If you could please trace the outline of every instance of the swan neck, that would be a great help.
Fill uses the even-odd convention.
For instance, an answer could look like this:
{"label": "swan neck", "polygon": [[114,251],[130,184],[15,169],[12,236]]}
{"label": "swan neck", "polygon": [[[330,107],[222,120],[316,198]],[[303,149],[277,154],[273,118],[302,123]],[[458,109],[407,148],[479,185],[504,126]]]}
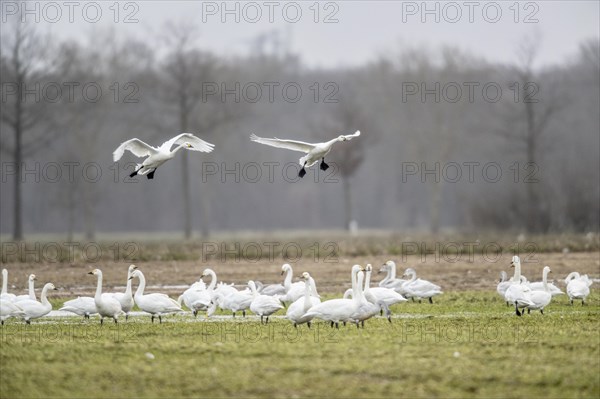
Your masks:
{"label": "swan neck", "polygon": [[305,281],[305,292],[304,305],[305,309],[308,309],[310,307],[311,303],[310,298],[311,282],[312,278],[311,278]]}
{"label": "swan neck", "polygon": [[140,272],[139,274],[138,272],[139,284],[135,294],[136,298],[138,296],[143,296],[145,288],[146,283],[145,280],[145,276]]}
{"label": "swan neck", "polygon": [[98,274],[97,279],[97,286],[95,295],[95,299],[98,300],[101,298],[102,290],[102,281],[103,277],[102,274]]}
{"label": "swan neck", "polygon": [[291,288],[292,272],[293,274],[291,267],[287,269],[286,268],[286,272],[284,280],[284,285],[286,292]]}
{"label": "swan neck", "polygon": [[129,273],[128,272],[128,276],[126,284],[126,289],[125,294],[130,297],[132,296],[132,280],[128,277],[131,277]]}
{"label": "swan neck", "polygon": [[36,299],[35,296],[34,284],[34,280],[29,280],[29,297],[34,300]]}
{"label": "swan neck", "polygon": [[366,274],[365,280],[364,289],[365,292],[369,290],[370,288],[370,283],[371,271],[367,271]]}
{"label": "swan neck", "polygon": [[549,291],[548,286],[547,279],[548,271],[546,270],[544,270],[543,275],[543,287],[544,291]]}
{"label": "swan neck", "polygon": [[211,277],[211,281],[209,285],[208,290],[213,291],[216,285],[217,281],[216,273],[214,271],[210,271],[209,273]]}
{"label": "swan neck", "polygon": [[394,280],[396,277],[396,268],[395,264],[391,264],[393,265],[389,266],[388,275],[390,278],[390,280]]}
{"label": "swan neck", "polygon": [[355,295],[353,297],[356,303],[363,302],[364,300],[364,295],[362,287],[364,278],[364,274],[359,274],[357,278],[356,285]]}
{"label": "swan neck", "polygon": [[41,303],[46,306],[51,305],[47,299],[47,295],[48,287],[46,286],[44,286],[43,290],[42,288],[41,299]]}
{"label": "swan neck", "polygon": [[413,271],[411,274],[411,277],[410,282],[414,282],[415,281],[417,277],[416,272]]}

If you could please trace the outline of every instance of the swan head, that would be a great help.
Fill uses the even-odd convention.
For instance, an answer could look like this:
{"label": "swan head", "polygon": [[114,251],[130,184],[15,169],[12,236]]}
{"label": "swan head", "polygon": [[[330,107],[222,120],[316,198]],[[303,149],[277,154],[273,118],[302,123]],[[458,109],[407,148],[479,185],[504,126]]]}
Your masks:
{"label": "swan head", "polygon": [[303,272],[301,276],[301,278],[308,281],[311,276],[310,275],[308,272]]}
{"label": "swan head", "polygon": [[89,272],[87,273],[91,275],[96,275],[96,276],[100,275],[101,277],[102,273],[100,269],[95,269]]}
{"label": "swan head", "polygon": [[343,135],[340,135],[337,140],[340,141],[345,141],[349,140]]}
{"label": "swan head", "polygon": [[511,261],[510,266],[513,267],[520,266],[520,260],[519,256],[513,256]]}
{"label": "swan head", "polygon": [[543,273],[552,273],[552,272],[549,266],[545,266],[543,269]]}
{"label": "swan head", "polygon": [[137,269],[137,266],[136,266],[132,264],[131,264],[128,269],[128,273],[130,274],[135,270]]}
{"label": "swan head", "polygon": [[367,264],[364,270],[367,272],[372,272],[372,266],[371,264]]}
{"label": "swan head", "polygon": [[128,280],[132,280],[135,277],[139,277],[141,273],[141,271],[137,269],[135,270],[131,273],[131,275]]}
{"label": "swan head", "polygon": [[388,268],[395,268],[396,266],[395,262],[391,260],[389,260],[383,264],[379,271],[380,272],[386,271],[390,269]]}
{"label": "swan head", "polygon": [[208,268],[206,269],[205,269],[200,277],[202,280],[202,278],[210,275],[212,271],[212,270]]}
{"label": "swan head", "polygon": [[357,264],[355,264],[352,268],[351,270],[353,274],[355,274],[362,270],[363,270],[361,266]]}
{"label": "swan head", "polygon": [[33,281],[37,279],[35,275],[36,274],[30,274],[28,279],[29,281]]}
{"label": "swan head", "polygon": [[54,285],[53,283],[47,283],[44,288],[46,288],[48,290],[58,290]]}
{"label": "swan head", "polygon": [[292,270],[292,268],[290,264],[285,264],[283,265],[282,266],[281,271],[281,275],[284,275],[288,270]]}
{"label": "swan head", "polygon": [[407,268],[404,273],[403,276],[404,277],[413,276],[411,275],[416,275],[416,271],[412,268]]}
{"label": "swan head", "polygon": [[185,142],[184,145],[185,148],[193,148],[193,145],[191,143],[187,142]]}

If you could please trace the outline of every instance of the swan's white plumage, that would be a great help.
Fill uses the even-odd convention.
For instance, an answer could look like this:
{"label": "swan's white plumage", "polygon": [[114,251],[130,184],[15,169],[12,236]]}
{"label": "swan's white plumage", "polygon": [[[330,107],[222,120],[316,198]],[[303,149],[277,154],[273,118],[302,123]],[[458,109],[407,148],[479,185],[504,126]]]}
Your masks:
{"label": "swan's white plumage", "polygon": [[267,317],[267,323],[268,321],[268,317],[283,307],[280,301],[276,298],[271,296],[259,294],[256,289],[255,281],[249,281],[248,285],[252,292],[253,298],[249,307],[251,311],[257,315],[261,316],[261,322],[263,319],[263,317]]}
{"label": "swan's white plumage", "polygon": [[39,318],[46,315],[52,310],[52,306],[47,299],[47,292],[50,290],[56,290],[55,286],[51,282],[44,285],[42,290],[40,302],[29,299],[21,301],[17,304],[24,312],[23,319],[29,324],[31,319]]}
{"label": "swan's white plumage", "polygon": [[94,297],[79,297],[72,300],[66,301],[63,305],[59,310],[62,311],[67,311],[81,316],[88,317],[98,313],[96,308],[95,301]]}
{"label": "swan's white plumage", "polygon": [[101,269],[95,269],[88,273],[97,277],[97,286],[94,298],[94,303],[95,303],[97,312],[101,317],[100,321],[102,324],[105,317],[111,317],[117,324],[118,317],[122,312],[121,303],[110,294],[106,293],[102,294],[102,289],[103,275]]}
{"label": "swan's white plumage", "polygon": [[2,287],[0,293],[0,299],[4,300],[5,301],[14,301],[16,297],[16,295],[10,293],[9,294],[7,289],[8,283],[8,273],[7,269],[3,268],[1,274],[2,272]]}
{"label": "swan's white plumage", "polygon": [[14,301],[17,302],[24,300],[31,300],[36,301],[37,299],[35,295],[35,290],[34,286],[36,278],[35,274],[30,274],[28,278],[28,294],[26,295],[19,295],[14,298]]}
{"label": "swan's white plumage", "polygon": [[142,272],[139,269],[132,272],[131,280],[136,276],[139,280],[139,285],[135,293],[134,298],[137,305],[142,311],[152,314],[152,321],[154,321],[154,317],[158,315],[160,323],[162,320],[162,315],[183,311],[178,303],[167,295],[160,293],[144,294],[146,282],[145,278]]}
{"label": "swan's white plumage", "polygon": [[316,293],[316,285],[313,279],[308,272],[304,272],[303,277],[305,280],[305,288],[304,295],[292,303],[288,308],[285,317],[294,323],[294,326],[305,323],[310,323],[311,317],[305,316],[309,309],[321,302],[319,298],[313,295],[313,292]]}

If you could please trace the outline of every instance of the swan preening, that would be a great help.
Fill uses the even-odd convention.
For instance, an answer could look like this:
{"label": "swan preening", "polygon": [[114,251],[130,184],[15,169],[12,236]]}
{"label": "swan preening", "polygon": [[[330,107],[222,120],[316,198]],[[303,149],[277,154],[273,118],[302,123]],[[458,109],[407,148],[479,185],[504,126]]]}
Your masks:
{"label": "swan preening", "polygon": [[[203,140],[190,133],[182,133],[165,142],[160,147],[154,147],[136,138],[131,139],[124,142],[113,152],[113,161],[116,162],[121,158],[126,150],[128,150],[138,157],[147,157],[142,163],[137,165],[135,170],[130,174],[130,178],[136,175],[146,175],[148,179],[153,179],[156,169],[168,160],[172,159],[179,150],[183,148],[189,150],[209,153],[213,151],[214,145]],[[178,146],[171,150],[174,145]]]}
{"label": "swan preening", "polygon": [[567,285],[567,294],[569,298],[571,305],[575,299],[582,301],[582,305],[584,305],[586,299],[590,292],[589,288],[592,284],[592,282],[586,274],[582,276],[577,272],[572,272],[566,277],[565,282]]}
{"label": "swan preening", "polygon": [[308,143],[300,141],[279,139],[277,138],[265,138],[259,137],[254,134],[250,135],[250,139],[255,142],[273,147],[286,149],[306,153],[306,155],[300,158],[299,163],[301,166],[298,176],[301,178],[305,176],[307,171],[304,169],[311,166],[321,160],[320,169],[326,171],[329,167],[325,162],[325,157],[331,150],[334,144],[338,142],[347,141],[351,140],[352,138],[360,136],[360,131],[357,130],[354,134],[348,135],[341,135],[329,141],[321,143]]}

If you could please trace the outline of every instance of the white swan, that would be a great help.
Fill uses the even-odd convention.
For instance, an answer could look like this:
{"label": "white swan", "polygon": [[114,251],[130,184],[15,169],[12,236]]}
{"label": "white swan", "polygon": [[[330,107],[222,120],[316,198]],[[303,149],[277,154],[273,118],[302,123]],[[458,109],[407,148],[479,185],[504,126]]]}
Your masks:
{"label": "white swan", "polygon": [[84,319],[89,319],[90,315],[93,315],[98,313],[95,302],[95,299],[92,297],[79,297],[72,300],[66,301],[63,305],[59,310],[62,311],[67,311],[84,317]]}
{"label": "white swan", "polygon": [[36,278],[35,274],[30,274],[28,278],[28,294],[26,295],[18,295],[13,301],[18,302],[24,300],[30,300],[37,301],[36,295],[35,294],[34,283],[36,279]]}
{"label": "white swan", "polygon": [[215,293],[214,300],[222,309],[231,311],[235,319],[236,312],[242,311],[243,317],[247,316],[246,315],[246,311],[250,306],[254,297],[251,292],[243,291],[237,291],[226,296],[220,292]]}
{"label": "white swan", "polygon": [[[294,302],[299,298],[303,297],[305,290],[305,282],[298,282],[292,283],[293,273],[292,267],[288,264],[283,264],[281,274],[285,274],[284,285],[286,292],[285,294],[278,297],[279,300],[285,304],[287,302]],[[318,297],[318,294],[315,288],[314,296]]]}
{"label": "white swan", "polygon": [[8,272],[6,268],[2,269],[2,286],[0,294],[0,299],[9,301],[13,301],[16,297],[16,295],[14,294],[8,293],[7,287],[8,277]]}
{"label": "white swan", "polygon": [[357,292],[357,274],[361,269],[359,265],[353,265],[351,272],[351,279],[352,283],[353,299],[334,299],[325,301],[310,308],[304,317],[311,318],[318,318],[330,322],[332,327],[339,328],[339,322],[346,322],[351,320],[351,317],[357,308],[359,304],[360,299]]}
{"label": "white swan", "polygon": [[380,268],[379,273],[386,272],[386,276],[383,280],[379,282],[379,286],[392,289],[399,293],[399,294],[404,295],[404,293],[402,290],[402,285],[408,280],[396,278],[396,265],[394,261],[389,260]]}
{"label": "white swan", "polygon": [[94,302],[96,306],[97,311],[100,316],[100,321],[102,325],[105,317],[109,317],[113,319],[116,324],[119,314],[122,313],[121,305],[119,301],[110,294],[106,293],[102,294],[102,285],[103,275],[101,269],[95,269],[87,274],[97,276],[97,286],[94,298]]}
{"label": "white swan", "polygon": [[14,303],[8,299],[0,298],[0,324],[3,325],[5,320],[11,317],[25,317],[25,312],[18,304]]}
{"label": "white swan", "polygon": [[[552,296],[562,295],[565,293],[557,287],[557,286],[550,282],[547,282],[547,287],[549,291]],[[529,286],[532,291],[545,291],[544,284],[542,280],[541,282],[537,282],[529,283]]]}
{"label": "white swan", "polygon": [[162,322],[162,315],[182,311],[181,307],[176,301],[164,294],[160,293],[144,294],[146,282],[145,278],[142,272],[139,269],[132,272],[131,280],[136,276],[139,280],[139,284],[134,296],[135,302],[140,309],[145,312],[150,313],[152,322],[154,322],[154,319],[157,315],[161,324]]}
{"label": "white swan", "polygon": [[313,279],[308,272],[303,272],[302,277],[305,281],[305,290],[304,295],[292,303],[287,310],[285,318],[291,321],[295,327],[300,324],[307,323],[307,326],[310,328],[312,318],[305,316],[309,309],[321,302],[319,298],[313,295],[316,291],[316,285]]}
{"label": "white swan", "polygon": [[587,275],[582,276],[577,272],[571,272],[564,281],[567,285],[567,294],[569,297],[572,306],[574,299],[581,299],[583,305],[585,304],[585,300],[590,293],[589,287],[591,286],[592,282]]}
{"label": "white swan", "polygon": [[[147,175],[147,179],[153,179],[155,170],[165,162],[173,158],[177,152],[182,148],[194,151],[209,153],[213,151],[214,145],[203,140],[190,133],[182,133],[165,142],[159,147],[153,147],[136,138],[131,139],[122,143],[113,153],[113,161],[116,162],[121,158],[126,150],[128,150],[138,157],[147,157],[142,164],[138,164],[135,170],[130,174],[130,178],[136,175]],[[172,145],[178,145],[175,149],[171,151]]]}
{"label": "white swan", "polygon": [[133,298],[132,291],[132,282],[130,278],[134,270],[138,268],[133,264],[128,267],[127,279],[126,284],[126,289],[124,293],[110,293],[113,297],[119,301],[122,310],[125,314],[126,320],[127,322],[129,314],[133,308],[135,303]]}
{"label": "white swan", "polygon": [[372,271],[372,264],[367,264],[365,271],[365,280],[364,291],[363,295],[368,301],[374,304],[384,303],[388,307],[398,303],[407,301],[408,300],[392,289],[383,287],[370,287],[370,282]]}
{"label": "white swan", "polygon": [[433,303],[432,297],[438,295],[442,294],[441,287],[430,282],[426,280],[417,279],[416,271],[411,268],[407,268],[404,273],[404,276],[410,276],[411,278],[402,285],[402,291],[406,292],[406,296],[419,300],[427,298],[429,301],[429,303]]}
{"label": "white swan", "polygon": [[252,292],[253,298],[249,308],[254,314],[260,315],[261,319],[261,323],[263,323],[263,317],[267,318],[266,319],[265,324],[268,323],[269,316],[271,315],[283,307],[279,300],[274,297],[258,293],[254,281],[249,281],[248,285]]}
{"label": "white swan", "polygon": [[518,317],[522,315],[518,308],[524,308],[528,306],[534,306],[534,305],[530,298],[531,294],[531,290],[527,283],[521,281],[521,267],[520,258],[517,256],[513,256],[510,267],[516,269],[511,283],[505,293],[505,300],[515,306],[515,312]]}
{"label": "white swan", "polygon": [[543,290],[532,290],[530,296],[530,301],[534,304],[527,306],[528,312],[529,314],[531,310],[540,310],[542,315],[545,307],[551,302],[552,298],[552,294],[550,290],[549,285],[547,282],[547,275],[551,272],[550,267],[546,266],[543,269],[543,275],[542,282]]}
{"label": "white swan", "polygon": [[326,142],[313,144],[294,140],[284,140],[276,138],[262,138],[253,134],[249,137],[252,141],[278,148],[282,148],[307,153],[298,161],[302,167],[298,174],[301,179],[306,173],[305,168],[313,165],[321,159],[320,170],[327,170],[329,166],[325,162],[324,157],[331,151],[332,147],[336,142],[347,141],[351,140],[352,138],[360,136],[360,131],[357,130],[354,134],[348,135],[341,135],[336,138]]}
{"label": "white swan", "polygon": [[[198,312],[208,310],[214,298],[215,290],[217,283],[216,273],[211,269],[206,268],[203,272],[198,282],[196,282],[177,299],[180,306],[182,302],[190,309],[196,317]],[[230,290],[235,288],[228,286],[221,286],[220,290],[225,297],[227,292],[231,292]],[[207,276],[211,276],[211,281],[208,288],[202,279]]]}
{"label": "white swan", "polygon": [[27,324],[30,324],[30,320],[42,317],[49,313],[52,309],[52,305],[50,303],[47,299],[47,294],[48,290],[56,290],[55,286],[51,283],[46,283],[43,288],[41,294],[40,302],[29,299],[25,300],[19,302],[18,305],[24,312],[23,318]]}

